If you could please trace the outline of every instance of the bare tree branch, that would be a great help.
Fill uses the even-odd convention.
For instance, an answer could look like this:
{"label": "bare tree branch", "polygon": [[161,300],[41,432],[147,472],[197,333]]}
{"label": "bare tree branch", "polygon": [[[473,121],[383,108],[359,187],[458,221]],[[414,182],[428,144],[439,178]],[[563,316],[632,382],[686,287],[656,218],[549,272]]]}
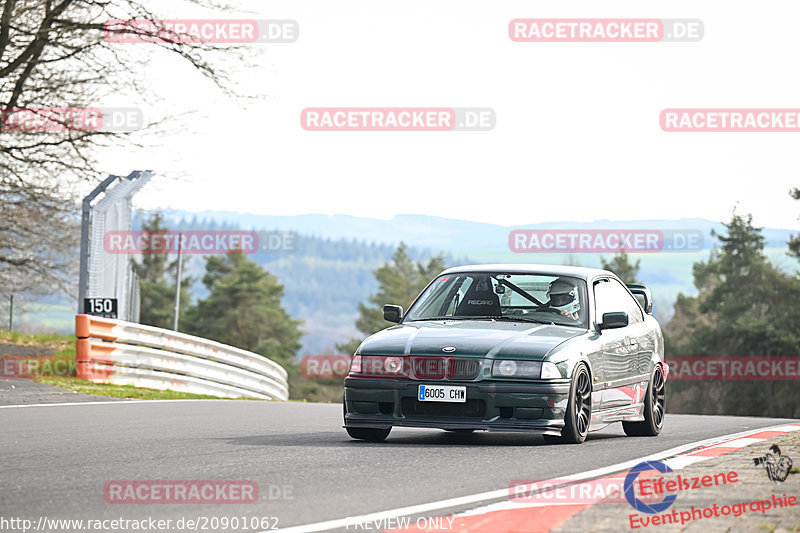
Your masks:
{"label": "bare tree branch", "polygon": [[[242,64],[245,54],[239,45],[202,43],[174,33],[164,34],[165,23],[141,1],[127,0],[0,0],[0,292],[61,289],[73,293],[77,248],[79,203],[75,195],[80,184],[101,179],[94,155],[101,149],[122,144],[137,146],[126,133],[76,127],[70,114],[52,111],[97,108],[105,98],[121,92],[146,103],[158,98],[147,83],[147,57],[178,57],[227,95],[240,96],[229,84],[229,71]],[[219,13],[233,10],[228,2],[213,0],[184,0],[190,15],[198,9]],[[32,131],[15,122],[23,110],[28,118],[55,127]],[[145,44],[116,43],[113,36],[126,35],[149,41]],[[172,117],[154,117],[147,126],[158,129]],[[150,25],[135,25],[132,20],[148,20]]]}

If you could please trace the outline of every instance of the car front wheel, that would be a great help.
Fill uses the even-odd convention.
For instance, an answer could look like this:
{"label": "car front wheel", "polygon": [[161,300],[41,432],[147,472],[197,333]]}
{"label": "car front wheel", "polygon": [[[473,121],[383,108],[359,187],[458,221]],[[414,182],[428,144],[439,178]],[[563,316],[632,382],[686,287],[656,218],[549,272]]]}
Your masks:
{"label": "car front wheel", "polygon": [[591,420],[591,400],[592,386],[588,370],[584,364],[579,364],[573,373],[568,403],[566,408],[565,425],[561,432],[561,436],[545,435],[545,441],[549,443],[578,444],[582,443],[586,438]]}
{"label": "car front wheel", "polygon": [[385,429],[367,428],[355,428],[347,427],[346,430],[350,437],[355,439],[364,440],[372,442],[381,442],[387,438],[392,428]]}
{"label": "car front wheel", "polygon": [[[391,430],[391,427],[387,429],[365,428],[358,428],[344,427],[351,438],[373,442],[381,442],[387,438]],[[346,400],[343,399],[343,416],[344,422],[346,425]]]}

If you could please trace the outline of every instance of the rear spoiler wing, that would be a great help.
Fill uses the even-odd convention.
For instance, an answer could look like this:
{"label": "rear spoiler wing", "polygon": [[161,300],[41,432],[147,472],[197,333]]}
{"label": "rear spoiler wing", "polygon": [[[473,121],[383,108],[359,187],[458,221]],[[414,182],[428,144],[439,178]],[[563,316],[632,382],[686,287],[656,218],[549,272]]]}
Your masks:
{"label": "rear spoiler wing", "polygon": [[646,313],[652,315],[653,303],[651,292],[644,284],[626,284],[627,287],[636,298]]}

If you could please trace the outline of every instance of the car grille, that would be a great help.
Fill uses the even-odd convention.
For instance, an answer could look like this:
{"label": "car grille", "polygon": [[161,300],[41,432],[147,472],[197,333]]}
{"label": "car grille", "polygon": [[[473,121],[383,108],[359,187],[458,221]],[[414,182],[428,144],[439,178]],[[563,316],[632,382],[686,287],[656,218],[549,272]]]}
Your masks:
{"label": "car grille", "polygon": [[450,370],[451,370],[448,376],[449,379],[474,379],[478,374],[480,367],[480,360],[474,359],[453,359],[451,365]]}
{"label": "car grille", "polygon": [[401,405],[403,415],[408,417],[415,416],[450,417],[479,418],[484,418],[486,409],[484,401],[474,399],[461,403],[429,402],[420,402],[414,398],[402,398]]}
{"label": "car grille", "polygon": [[450,357],[412,357],[411,360],[413,372],[413,376],[418,379],[429,380],[442,380],[446,379],[463,380],[474,379],[478,374],[480,369],[481,363],[479,359],[454,358]]}

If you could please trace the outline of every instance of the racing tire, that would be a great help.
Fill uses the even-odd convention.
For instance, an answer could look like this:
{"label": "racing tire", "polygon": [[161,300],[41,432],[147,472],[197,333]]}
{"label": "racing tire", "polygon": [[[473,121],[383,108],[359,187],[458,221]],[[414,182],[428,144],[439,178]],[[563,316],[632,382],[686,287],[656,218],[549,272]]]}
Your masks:
{"label": "racing tire", "polygon": [[591,402],[592,386],[588,370],[584,364],[580,362],[573,373],[565,417],[565,424],[560,436],[550,435],[544,435],[545,442],[552,444],[579,444],[585,441],[591,421]]}
{"label": "racing tire", "polygon": [[390,434],[391,428],[386,429],[370,428],[359,428],[345,427],[346,430],[349,436],[355,439],[373,442],[383,442],[388,436]]}
{"label": "racing tire", "polygon": [[[348,434],[352,439],[364,440],[372,442],[382,442],[387,438],[391,431],[391,427],[387,429],[367,428],[361,428],[345,427]],[[346,425],[346,401],[343,399],[343,420]]]}
{"label": "racing tire", "polygon": [[664,376],[659,365],[656,365],[653,371],[645,398],[644,413],[645,420],[640,422],[622,422],[623,430],[627,436],[656,436],[660,433],[664,423],[666,400],[666,392]]}

